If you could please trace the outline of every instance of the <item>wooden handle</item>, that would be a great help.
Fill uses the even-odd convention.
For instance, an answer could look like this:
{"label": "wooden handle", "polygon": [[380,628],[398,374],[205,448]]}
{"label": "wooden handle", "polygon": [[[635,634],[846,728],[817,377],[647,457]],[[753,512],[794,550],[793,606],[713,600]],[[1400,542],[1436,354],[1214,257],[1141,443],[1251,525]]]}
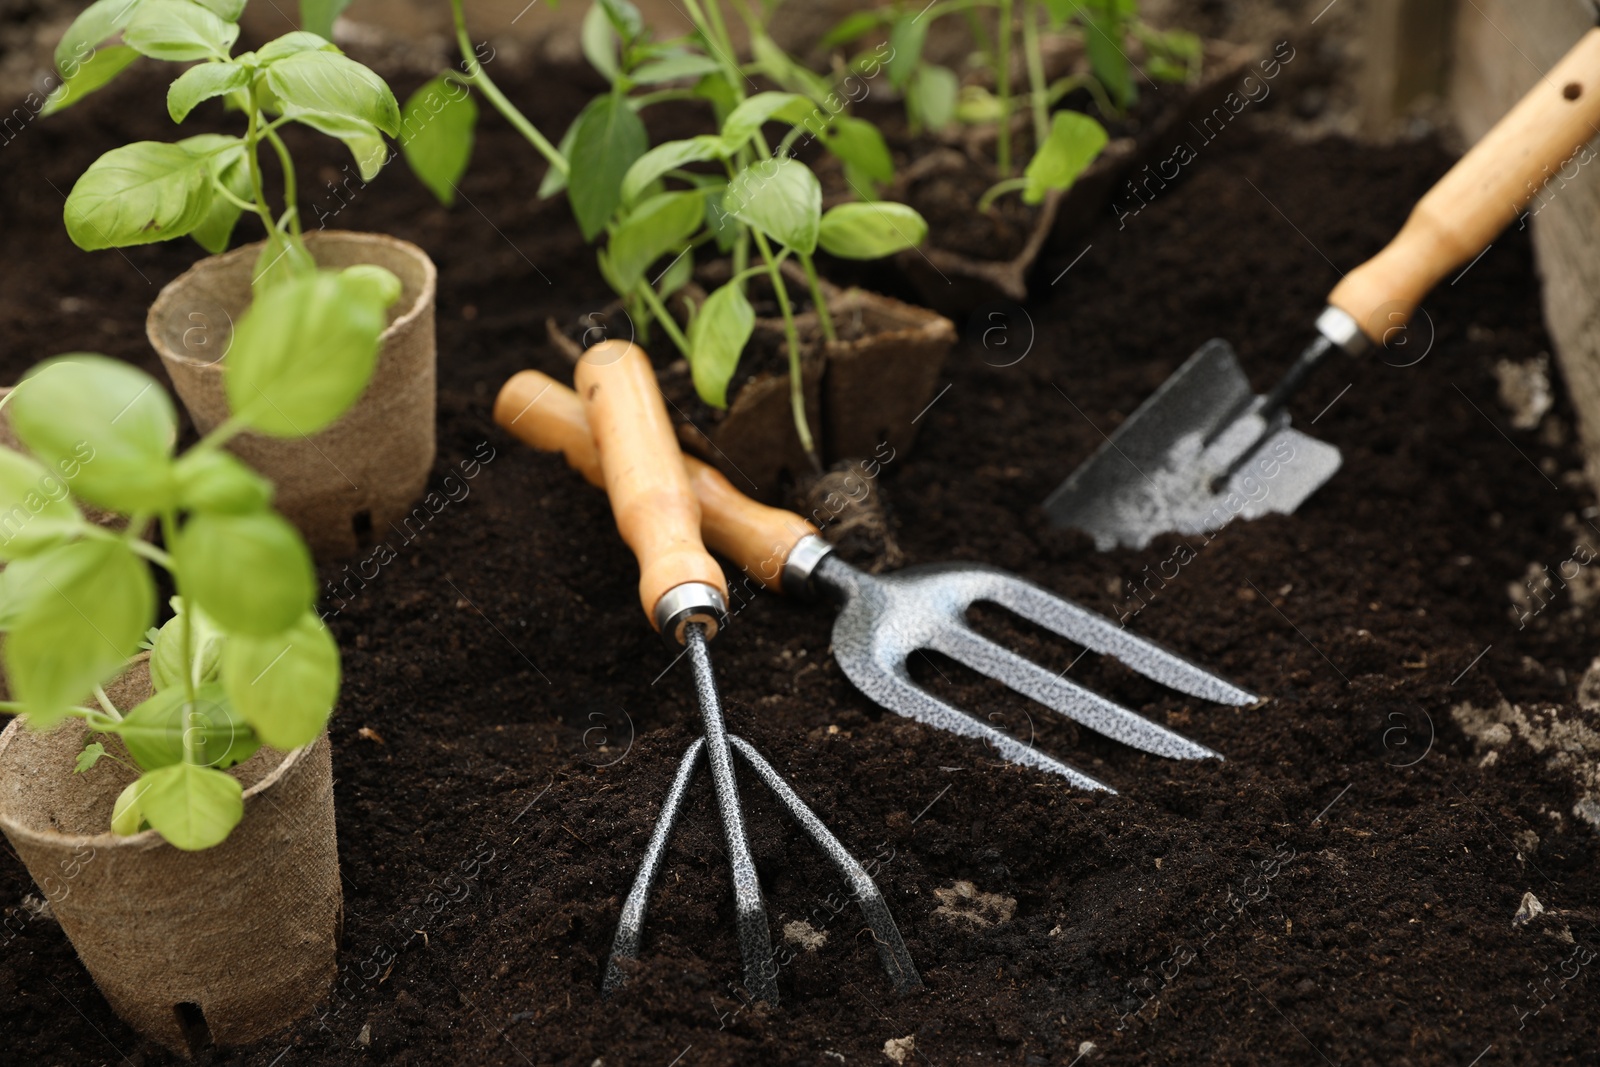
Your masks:
{"label": "wooden handle", "polygon": [[[719,471],[692,457],[682,455],[682,462],[701,510],[701,532],[707,546],[734,562],[769,590],[782,593],[783,567],[794,547],[803,537],[817,533],[816,528],[794,513],[758,503],[739,492]],[[561,451],[569,464],[595,485],[604,487],[602,466],[579,394],[538,371],[523,371],[512,377],[501,390],[495,405],[494,420],[526,443],[544,451]]]}
{"label": "wooden handle", "polygon": [[1350,314],[1374,342],[1378,343],[1407,322],[1425,295],[1448,273],[1478,256],[1503,229],[1517,217],[1550,176],[1600,132],[1600,31],[1591,30],[1418,202],[1399,234],[1377,255],[1350,272],[1331,293],[1328,302]]}
{"label": "wooden handle", "polygon": [[682,584],[699,583],[715,587],[726,602],[727,588],[722,569],[706,550],[700,536],[701,512],[680,457],[681,453],[653,370],[643,350],[628,342],[606,341],[587,349],[577,365],[575,379],[592,431],[616,525],[640,563],[640,600],[654,627],[657,604],[665,594]]}

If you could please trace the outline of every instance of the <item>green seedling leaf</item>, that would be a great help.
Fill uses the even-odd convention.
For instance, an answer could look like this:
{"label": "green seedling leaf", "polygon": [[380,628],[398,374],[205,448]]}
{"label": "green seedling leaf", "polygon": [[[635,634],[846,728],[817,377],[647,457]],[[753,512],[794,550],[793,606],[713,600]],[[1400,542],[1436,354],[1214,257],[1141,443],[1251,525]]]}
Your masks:
{"label": "green seedling leaf", "polygon": [[300,19],[303,30],[331,41],[335,19],[349,6],[351,0],[299,0]]}
{"label": "green seedling leaf", "polygon": [[466,87],[450,78],[439,76],[428,82],[409,99],[402,109],[401,145],[410,168],[446,207],[452,206],[456,198],[456,184],[467,170],[473,146],[478,109]]}
{"label": "green seedling leaf", "polygon": [[1118,15],[1104,10],[1095,12],[1080,6],[1080,17],[1084,25],[1083,37],[1092,72],[1117,106],[1126,109],[1137,98],[1137,89],[1132,77],[1131,65],[1124,50],[1124,23]]}
{"label": "green seedling leaf", "polygon": [[816,106],[805,97],[795,93],[770,91],[756,94],[737,106],[726,118],[721,127],[722,155],[731,157],[747,144],[768,121],[782,121],[798,126],[816,113]]}
{"label": "green seedling leaf", "polygon": [[144,141],[113,149],[96,160],[74,185],[65,205],[64,220],[70,237],[78,247],[89,251],[159,242],[187,234],[201,224],[208,212],[212,196],[207,159],[176,144]]}
{"label": "green seedling leaf", "polygon": [[648,137],[642,122],[624,99],[614,94],[597,97],[584,109],[577,122],[569,159],[570,168],[568,194],[574,213],[586,240],[592,241],[602,230],[621,200],[621,186],[625,173],[648,149]]}
{"label": "green seedling leaf", "polygon": [[47,96],[45,105],[40,112],[41,116],[47,116],[63,110],[106,85],[138,58],[140,54],[134,49],[121,45],[101,47],[81,61],[69,60],[68,69],[63,71],[63,83]]}
{"label": "green seedling leaf", "polygon": [[90,742],[76,757],[74,773],[85,773],[93,768],[106,753],[104,745],[99,742]]}
{"label": "green seedling leaf", "polygon": [[689,164],[725,157],[722,138],[712,135],[698,135],[684,140],[665,142],[646,152],[627,169],[621,187],[621,199],[624,204],[632,204],[657,181],[669,172]]}
{"label": "green seedling leaf", "polygon": [[792,159],[764,159],[745,168],[730,183],[723,200],[724,211],[800,254],[810,255],[816,248],[821,212],[821,186],[814,173],[803,164]]}
{"label": "green seedling leaf", "polygon": [[340,682],[339,651],[330,633],[315,614],[307,611],[295,626],[284,633],[268,637],[232,637],[224,651],[223,682],[233,704],[263,742],[284,752],[313,742],[326,725],[337,698]]}
{"label": "green seedling leaf", "polygon": [[195,107],[201,102],[245,88],[249,85],[253,73],[248,68],[232,62],[206,63],[192,67],[177,78],[169,88],[167,102],[169,113],[175,122],[183,122]]}
{"label": "green seedling leaf", "polygon": [[893,202],[845,203],[830,209],[822,218],[819,231],[819,244],[825,251],[842,258],[865,260],[876,259],[921,245],[927,237],[928,224],[916,210],[904,204]]}
{"label": "green seedling leaf", "polygon": [[[568,180],[567,175],[554,166],[550,166],[541,181],[536,194],[540,199],[546,199],[559,193],[567,188]],[[568,127],[557,146],[557,152],[563,159],[570,160],[572,144],[581,114]]]}
{"label": "green seedling leaf", "polygon": [[286,106],[283,114],[294,121],[311,127],[344,143],[354,158],[363,181],[371,181],[393,157],[378,128],[365,121],[331,113],[306,111],[295,106]]}
{"label": "green seedling leaf", "polygon": [[373,373],[382,333],[387,323],[385,312],[369,282],[327,271],[287,278],[258,297],[239,322],[224,368],[224,384],[232,412],[252,428],[273,437],[291,438],[310,436],[335,421],[362,395]]}
{"label": "green seedling leaf", "polygon": [[805,95],[812,101],[820,103],[833,94],[833,88],[828,82],[805,67],[797,63],[767,34],[758,32],[753,35],[751,42],[752,53],[758,70],[780,86]]}
{"label": "green seedling leaf", "polygon": [[842,115],[837,117],[822,137],[825,147],[846,166],[847,179],[860,195],[869,195],[878,184],[887,183],[893,179],[894,171],[893,159],[882,135],[876,126],[865,120]]}
{"label": "green seedling leaf", "polygon": [[73,21],[57,46],[54,54],[55,66],[66,78],[70,64],[84,64],[99,46],[122,31],[137,12],[142,0],[95,0]]}
{"label": "green seedling leaf", "polygon": [[138,802],[144,791],[144,786],[141,780],[137,780],[125,786],[115,802],[110,825],[113,833],[119,836],[133,836],[145,828],[144,817]]}
{"label": "green seedling leaf", "polygon": [[[213,134],[201,134],[177,143],[194,152],[210,153],[213,148],[224,149],[209,155],[208,171],[214,187],[223,187],[241,200],[250,201],[254,196],[243,144],[240,139]],[[226,250],[243,209],[224,195],[214,194],[205,218],[188,235],[209,252],[216,254]]]}
{"label": "green seedling leaf", "polygon": [[720,65],[714,60],[706,56],[685,52],[670,54],[643,64],[633,71],[630,77],[638,85],[652,85],[692,78],[697,78],[720,71]]}
{"label": "green seedling leaf", "polygon": [[265,45],[255,53],[255,64],[260,67],[267,66],[291,55],[309,51],[322,51],[340,53],[341,51],[329,38],[316,32],[301,30],[285,34]]}
{"label": "green seedling leaf", "polygon": [[171,550],[183,581],[186,596],[230,635],[270,636],[290,628],[312,603],[317,589],[311,555],[292,524],[273,511],[243,515],[198,512],[187,521]]}
{"label": "green seedling leaf", "polygon": [[143,55],[160,60],[183,62],[211,59],[227,60],[240,31],[237,25],[223,19],[193,0],[143,0],[123,31],[123,41]]}
{"label": "green seedling leaf", "polygon": [[1079,112],[1061,109],[1054,114],[1050,133],[1026,168],[1023,200],[1030,204],[1040,203],[1048,191],[1068,189],[1101,152],[1108,140],[1107,132],[1097,121]]}
{"label": "green seedling leaf", "polygon": [[260,747],[260,741],[231,705],[223,687],[215,682],[199,687],[191,704],[183,686],[175,686],[162,690],[129,712],[115,730],[141,769],[151,771],[185,762],[185,741],[193,748],[192,763],[223,770],[247,759]]}
{"label": "green seedling leaf", "polygon": [[922,18],[920,14],[907,14],[894,23],[889,37],[892,53],[887,65],[887,70],[891,84],[897,88],[903,88],[909,81],[914,71],[921,63],[923,50],[929,28],[933,20]]}
{"label": "green seedling leaf", "polygon": [[692,278],[694,266],[693,255],[685,254],[675,258],[661,276],[656,286],[658,294],[663,300],[682,289]]}
{"label": "green seedling leaf", "polygon": [[30,372],[11,400],[12,425],[21,440],[37,458],[64,474],[71,474],[73,493],[82,500],[122,513],[153,512],[170,505],[176,495],[171,458],[177,431],[176,414],[168,394],[152,377],[127,364],[95,354],[73,354],[46,362]]}
{"label": "green seedling leaf", "polygon": [[200,4],[224,20],[232,22],[237,22],[245,8],[247,0],[192,0]]}
{"label": "green seedling leaf", "polygon": [[57,545],[81,531],[84,519],[70,499],[69,482],[35,461],[9,449],[0,449],[0,559],[15,559],[35,554]]}
{"label": "green seedling leaf", "polygon": [[905,89],[908,103],[918,122],[928,129],[941,130],[956,119],[961,89],[959,78],[953,70],[936,64],[921,64],[913,74]]}
{"label": "green seedling leaf", "polygon": [[624,41],[631,42],[639,37],[644,27],[643,19],[638,9],[628,0],[597,0],[596,6],[602,9],[611,26]]}
{"label": "green seedling leaf", "polygon": [[344,269],[340,274],[341,282],[356,299],[375,304],[382,308],[388,308],[401,298],[404,285],[397,276],[386,268],[373,264],[358,264]]}
{"label": "green seedling leaf", "polygon": [[399,136],[400,123],[399,106],[387,84],[371,70],[337,52],[323,51],[298,51],[272,63],[266,70],[265,81],[286,111],[306,112],[340,116],[366,123],[393,137]]}
{"label": "green seedling leaf", "polygon": [[698,192],[666,192],[644,201],[621,222],[612,234],[608,246],[608,261],[619,291],[623,295],[631,294],[644,278],[644,272],[662,256],[680,249],[701,227],[704,221],[704,196]]}
{"label": "green seedling leaf", "polygon": [[583,54],[593,67],[609,82],[615,82],[621,73],[618,36],[614,27],[602,6],[597,2],[592,4],[586,13],[580,27],[580,43]]}
{"label": "green seedling leaf", "polygon": [[823,50],[830,50],[857,40],[888,20],[885,12],[868,10],[855,12],[845,17],[821,38],[819,45]]}
{"label": "green seedling leaf", "polygon": [[[150,644],[150,677],[153,691],[158,692],[173,688],[182,689],[185,684],[185,671],[193,671],[195,684],[201,685],[218,680],[225,635],[204,611],[196,607],[187,606],[181,598],[174,596],[170,602],[176,614],[158,630]],[[190,639],[193,650],[192,662],[185,656],[183,640],[183,617],[189,613]]]}
{"label": "green seedling leaf", "polygon": [[705,403],[721,410],[727,407],[727,389],[743,351],[753,332],[755,319],[754,310],[737,282],[729,282],[713,292],[691,322],[689,331],[691,372],[696,391]]}
{"label": "green seedling leaf", "polygon": [[144,774],[135,784],[142,787],[135,800],[144,818],[168,843],[182,850],[197,851],[212,847],[223,842],[243,817],[242,786],[238,780],[222,771],[186,763],[179,763]]}
{"label": "green seedling leaf", "polygon": [[1002,114],[1002,108],[998,97],[983,86],[969,85],[960,88],[955,111],[956,117],[960,122],[970,125],[980,125],[998,123]]}
{"label": "green seedling leaf", "polygon": [[121,670],[139,645],[154,609],[154,588],[147,568],[126,543],[117,539],[84,539],[8,564],[6,592],[17,612],[3,649],[5,670],[11,688],[33,727],[44,730],[56,723],[94,688]]}

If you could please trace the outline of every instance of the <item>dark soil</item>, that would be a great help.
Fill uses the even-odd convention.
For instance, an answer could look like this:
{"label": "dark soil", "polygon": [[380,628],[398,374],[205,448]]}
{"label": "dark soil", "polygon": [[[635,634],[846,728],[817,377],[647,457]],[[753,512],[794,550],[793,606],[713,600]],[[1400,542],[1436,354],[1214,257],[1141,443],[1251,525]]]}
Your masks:
{"label": "dark soil", "polygon": [[[1510,430],[1497,402],[1494,363],[1530,359],[1547,346],[1526,235],[1509,232],[1428,310],[1436,336],[1429,357],[1407,369],[1372,358],[1328,370],[1295,404],[1296,419],[1344,450],[1345,469],[1295,516],[1235,525],[1174,570],[1179,540],[1140,552],[1095,553],[1086,538],[1048,529],[1039,501],[1194,348],[1214,334],[1235,341],[1257,385],[1266,385],[1303,340],[1338,272],[1368,256],[1451,160],[1431,145],[1288,144],[1261,136],[1246,118],[1202,151],[1186,183],[1167,190],[1121,229],[1109,218],[1083,242],[1093,246],[1028,309],[1011,309],[1010,348],[984,348],[984,319],[949,360],[950,384],[913,453],[903,449],[883,467],[900,545],[910,562],[984,560],[1027,576],[1108,614],[1137,607],[1124,583],[1146,582],[1145,606],[1129,625],[1268,695],[1253,709],[1218,708],[1174,695],[988,616],[1027,652],[1227,754],[1197,764],[1166,762],[1108,743],[1010,696],[942,659],[916,665],[933,690],[1034,739],[1123,791],[1085,794],[1001,763],[982,747],[882,712],[840,675],[827,653],[831,612],[762,595],[747,603],[714,646],[732,728],[752,740],[858,854],[883,860],[878,876],[927,986],[896,999],[850,910],[828,918],[839,884],[795,827],[747,777],[742,788],[775,938],[804,916],[828,936],[815,953],[799,952],[779,977],[784,1003],[742,1009],[730,887],[705,780],[699,782],[654,901],[643,958],[630,986],[604,1002],[599,975],[625,892],[678,756],[697,732],[691,682],[639,616],[635,564],[614,533],[606,502],[557,458],[512,443],[490,421],[491,400],[506,376],[530,364],[556,374],[568,368],[544,338],[545,317],[563,320],[609,299],[564,205],[532,195],[542,169],[530,148],[486,119],[462,203],[453,213],[393,166],[340,210],[334,225],[384,231],[421,243],[440,268],[439,480],[475,454],[494,459],[413,541],[391,541],[398,558],[365,584],[354,566],[328,565],[347,680],[333,728],[341,856],[347,883],[340,988],[319,1020],[202,1063],[266,1064],[883,1064],[885,1040],[915,1036],[914,1060],[934,1064],[1577,1064],[1594,1062],[1600,980],[1584,953],[1600,943],[1600,878],[1572,779],[1518,737],[1487,764],[1450,712],[1510,701],[1578,721],[1576,690],[1600,634],[1570,588],[1521,630],[1509,611],[1528,562],[1570,557],[1593,500],[1576,477],[1576,448],[1551,427],[1572,424],[1564,396],[1542,432]],[[33,123],[0,153],[0,292],[7,378],[55,352],[100,349],[160,373],[142,335],[145,309],[160,287],[200,255],[187,244],[85,255],[61,231],[61,195],[101,150],[134,137],[171,137],[161,104],[166,81],[150,73],[57,119]],[[0,857],[0,900],[20,930],[0,948],[0,1031],[8,1064],[172,1063],[109,1012],[58,927],[19,906],[35,888],[14,856]],[[514,96],[558,132],[583,95],[562,72],[498,73]],[[960,882],[1016,900],[1011,918],[989,926],[939,915],[940,892]],[[345,160],[308,137],[305,198],[327,198]],[[1084,249],[1048,253],[1040,277],[1056,279]],[[1531,890],[1549,911],[1514,928],[1511,916]],[[216,945],[248,969],[251,945]]]}

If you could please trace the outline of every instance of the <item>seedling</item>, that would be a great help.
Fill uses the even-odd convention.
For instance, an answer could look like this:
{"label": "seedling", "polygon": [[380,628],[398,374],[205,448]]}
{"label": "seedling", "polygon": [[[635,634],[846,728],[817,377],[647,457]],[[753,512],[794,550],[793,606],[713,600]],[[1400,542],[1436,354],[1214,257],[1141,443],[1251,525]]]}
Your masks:
{"label": "seedling", "polygon": [[[168,112],[180,124],[202,102],[220,97],[245,120],[243,137],[203,134],[172,143],[144,141],[113,149],[99,158],[79,179],[66,200],[65,221],[70,238],[84,250],[139,245],[190,236],[211,253],[224,251],[241,214],[252,213],[261,220],[268,238],[254,275],[256,295],[289,277],[311,275],[316,267],[303,242],[293,160],[278,130],[295,121],[341,140],[353,154],[364,181],[374,177],[388,157],[382,135],[399,136],[400,112],[392,92],[376,73],[350,59],[322,35],[304,31],[290,32],[254,52],[232,55],[244,0],[96,0],[73,23],[56,49],[57,64],[67,76],[49,108],[57,111],[100,89],[139,56],[194,65],[183,71],[168,89]],[[283,171],[282,210],[274,209],[266,194],[260,158],[262,144],[270,145]],[[327,25],[342,4],[325,2],[306,5]],[[105,44],[120,35],[121,45]]]}
{"label": "seedling", "polygon": [[[174,455],[178,424],[172,400],[154,379],[127,364],[89,353],[63,356],[35,367],[9,397],[12,427],[31,455],[0,449],[0,627],[5,630],[3,663],[15,700],[0,703],[0,711],[26,715],[29,726],[43,730],[76,716],[98,734],[119,737],[140,774],[117,799],[110,826],[119,835],[151,827],[179,849],[200,850],[222,842],[243,816],[242,786],[223,770],[249,757],[262,743],[286,751],[313,742],[323,730],[339,690],[339,655],[333,639],[313,609],[317,586],[311,557],[295,528],[271,508],[272,486],[222,447],[244,430],[280,439],[316,433],[339,418],[364,391],[373,372],[387,309],[401,293],[399,280],[379,267],[359,267],[287,277],[257,299],[239,322],[222,372],[231,416],[182,455]],[[143,643],[150,651],[151,697],[130,710],[115,707],[103,688]],[[149,564],[166,569],[177,592],[172,620],[154,631],[156,600]],[[88,522],[78,502],[125,517],[121,530]],[[88,774],[109,753],[99,739],[79,754],[77,769]],[[145,539],[154,526],[162,544]]]}

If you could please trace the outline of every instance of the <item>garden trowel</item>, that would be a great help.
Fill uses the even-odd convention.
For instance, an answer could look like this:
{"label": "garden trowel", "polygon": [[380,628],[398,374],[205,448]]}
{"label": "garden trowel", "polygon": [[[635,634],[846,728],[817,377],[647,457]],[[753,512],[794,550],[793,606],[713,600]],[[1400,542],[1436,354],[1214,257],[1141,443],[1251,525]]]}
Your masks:
{"label": "garden trowel", "polygon": [[1102,552],[1120,546],[1139,549],[1162,533],[1211,534],[1234,519],[1292,512],[1340,468],[1339,450],[1290,427],[1286,403],[1312,371],[1338,350],[1355,357],[1372,345],[1406,345],[1406,326],[1422,299],[1446,274],[1476,258],[1526,206],[1556,169],[1571,161],[1600,130],[1600,28],[1588,32],[1417,204],[1399,234],[1377,255],[1343,277],[1316,323],[1317,335],[1270,393],[1255,395],[1231,346],[1220,338],[1205,343],[1043,503],[1053,523],[1089,532]]}

